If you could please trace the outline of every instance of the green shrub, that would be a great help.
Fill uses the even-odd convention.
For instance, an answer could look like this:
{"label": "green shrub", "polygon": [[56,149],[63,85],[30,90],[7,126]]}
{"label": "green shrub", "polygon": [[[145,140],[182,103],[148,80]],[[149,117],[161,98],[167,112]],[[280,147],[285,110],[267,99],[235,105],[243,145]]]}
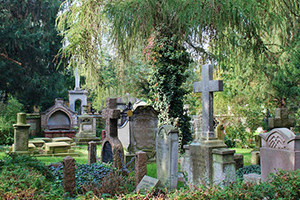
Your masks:
{"label": "green shrub", "polygon": [[0,199],[59,199],[63,197],[64,192],[61,188],[57,188],[53,187],[53,183],[51,178],[51,173],[47,173],[47,169],[43,164],[34,158],[29,156],[7,156],[1,161],[0,170]]}
{"label": "green shrub", "polygon": [[11,96],[9,96],[7,103],[4,103],[0,101],[0,111],[1,109],[0,116],[0,145],[3,144],[12,144],[14,139],[13,134],[14,133],[13,124],[15,124],[16,123],[17,115],[18,112],[21,112],[23,105],[16,100],[16,99]]}

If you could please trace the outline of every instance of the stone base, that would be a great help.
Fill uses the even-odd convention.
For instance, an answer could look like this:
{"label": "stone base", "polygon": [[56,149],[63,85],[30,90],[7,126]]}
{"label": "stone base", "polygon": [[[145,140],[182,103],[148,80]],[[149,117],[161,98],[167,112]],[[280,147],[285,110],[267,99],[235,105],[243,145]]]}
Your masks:
{"label": "stone base", "polygon": [[45,137],[49,138],[62,137],[67,137],[71,138],[75,137],[76,133],[76,131],[74,130],[45,130],[44,131],[43,130]]}
{"label": "stone base", "polygon": [[213,149],[222,148],[227,148],[226,144],[222,141],[217,139],[212,139],[210,140],[199,140],[201,141],[191,143],[189,147],[190,151],[190,160],[191,166],[190,166],[192,173],[192,180],[194,185],[204,184],[208,184],[213,182],[213,156],[212,151]]}

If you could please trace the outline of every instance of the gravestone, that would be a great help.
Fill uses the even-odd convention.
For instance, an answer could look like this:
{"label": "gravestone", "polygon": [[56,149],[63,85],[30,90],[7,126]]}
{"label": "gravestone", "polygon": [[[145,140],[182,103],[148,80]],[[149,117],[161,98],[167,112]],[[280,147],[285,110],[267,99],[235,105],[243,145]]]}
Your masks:
{"label": "gravestone", "polygon": [[139,183],[136,188],[136,192],[137,191],[143,190],[152,191],[150,190],[158,186],[159,184],[159,180],[146,175],[145,175]]}
{"label": "gravestone", "polygon": [[17,116],[17,124],[13,124],[14,130],[14,139],[13,152],[20,154],[29,154],[28,147],[28,141],[30,125],[28,124],[26,124],[26,114],[24,113],[18,113]]}
{"label": "gravestone", "polygon": [[184,154],[180,159],[180,170],[183,176],[183,180],[185,185],[190,185],[192,182],[193,175],[192,174],[190,158],[189,145],[185,145],[183,146],[184,150]]}
{"label": "gravestone", "polygon": [[120,110],[116,109],[117,104],[116,99],[107,99],[106,105],[107,107],[106,109],[102,111],[102,116],[106,121],[106,136],[102,143],[101,158],[102,162],[109,163],[110,161],[113,165],[113,167],[120,169],[122,168],[122,164],[121,157],[124,158],[123,146],[118,137],[118,130],[117,126],[118,120],[120,116]]}
{"label": "gravestone", "polygon": [[294,118],[289,118],[288,114],[288,110],[285,108],[276,108],[275,111],[275,118],[270,118],[268,119],[268,123],[269,129],[278,128],[289,128],[295,126],[296,122]]}
{"label": "gravestone", "polygon": [[76,191],[75,188],[75,159],[69,156],[68,156],[64,158],[63,163],[63,188],[65,192],[67,192],[72,196],[74,195]]}
{"label": "gravestone", "polygon": [[96,163],[97,161],[97,143],[93,141],[92,141],[88,143],[88,164],[91,165],[92,163]]}
{"label": "gravestone", "polygon": [[295,134],[290,130],[286,128],[276,128],[267,133],[261,133],[260,135],[262,139],[262,147],[260,148],[261,160],[261,175],[262,181],[266,181],[268,174],[276,171],[276,169],[293,170],[300,169],[300,136]]}
{"label": "gravestone", "polygon": [[118,129],[119,133],[119,137],[123,145],[126,149],[129,155],[125,155],[130,157],[139,151],[143,151],[147,153],[148,159],[155,158],[155,136],[157,131],[158,121],[158,112],[154,110],[153,106],[148,105],[143,102],[137,102],[133,107],[132,111],[128,117],[128,120]]}
{"label": "gravestone", "polygon": [[140,151],[136,153],[135,160],[135,186],[137,186],[145,175],[147,175],[147,156],[145,152]]}
{"label": "gravestone", "polygon": [[100,138],[96,137],[96,122],[92,116],[88,114],[87,113],[87,107],[85,104],[83,107],[84,110],[84,114],[79,116],[78,118],[79,126],[79,131],[73,139],[77,144],[88,144],[88,142],[93,141],[99,143],[100,143]]}
{"label": "gravestone", "polygon": [[243,154],[234,154],[235,167],[236,169],[237,170],[244,167],[244,159]]}
{"label": "gravestone", "polygon": [[[213,80],[213,65],[202,65],[202,81],[194,83],[194,92],[199,93],[197,92],[202,92],[202,127],[201,134],[197,134],[195,139],[190,145],[190,158],[193,184],[197,185],[201,183],[213,183],[213,156],[212,149],[223,148],[221,149],[227,148],[224,142],[218,139],[217,138],[214,131],[213,104],[213,92],[223,91],[223,81],[219,80]],[[233,156],[233,154],[229,156]]]}
{"label": "gravestone", "polygon": [[168,188],[169,189],[173,189],[177,188],[178,180],[178,130],[176,130],[173,126],[169,125],[163,125],[158,131],[156,137],[156,153],[157,173],[157,177],[160,181],[160,184],[164,187]]}

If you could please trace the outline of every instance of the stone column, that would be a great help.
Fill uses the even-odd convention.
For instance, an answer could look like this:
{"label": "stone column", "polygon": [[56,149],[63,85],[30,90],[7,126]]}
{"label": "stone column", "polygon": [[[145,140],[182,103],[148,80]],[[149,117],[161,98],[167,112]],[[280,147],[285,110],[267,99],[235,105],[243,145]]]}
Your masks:
{"label": "stone column", "polygon": [[96,163],[97,161],[97,143],[93,141],[92,141],[88,143],[88,164],[91,165],[92,163]]}
{"label": "stone column", "polygon": [[28,147],[28,137],[30,133],[30,125],[28,124],[26,124],[26,113],[18,113],[17,116],[17,124],[13,124],[14,130],[14,141],[13,152],[15,152],[19,154],[29,154]]}
{"label": "stone column", "polygon": [[147,175],[147,156],[146,152],[145,152],[140,151],[136,153],[135,162],[135,186],[137,186],[144,176]]}
{"label": "stone column", "polygon": [[74,158],[68,156],[64,158],[63,163],[63,188],[65,192],[67,192],[72,196],[74,195],[76,191],[75,188],[75,162]]}

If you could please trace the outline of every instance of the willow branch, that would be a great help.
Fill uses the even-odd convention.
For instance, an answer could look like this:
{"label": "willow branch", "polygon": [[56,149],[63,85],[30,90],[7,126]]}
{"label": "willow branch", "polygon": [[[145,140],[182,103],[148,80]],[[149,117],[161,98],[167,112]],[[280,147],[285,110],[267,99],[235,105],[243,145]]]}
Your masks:
{"label": "willow branch", "polygon": [[1,53],[0,56],[1,56],[6,59],[19,65],[22,66],[22,63],[11,58],[9,58],[7,54]]}

